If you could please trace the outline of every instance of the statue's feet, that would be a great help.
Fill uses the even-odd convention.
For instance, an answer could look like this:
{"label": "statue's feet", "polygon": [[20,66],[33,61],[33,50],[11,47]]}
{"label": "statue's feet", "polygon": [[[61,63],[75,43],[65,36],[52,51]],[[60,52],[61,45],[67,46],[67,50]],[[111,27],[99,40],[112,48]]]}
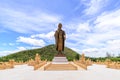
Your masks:
{"label": "statue's feet", "polygon": [[58,57],[65,57],[65,54],[61,53],[59,53],[55,56]]}

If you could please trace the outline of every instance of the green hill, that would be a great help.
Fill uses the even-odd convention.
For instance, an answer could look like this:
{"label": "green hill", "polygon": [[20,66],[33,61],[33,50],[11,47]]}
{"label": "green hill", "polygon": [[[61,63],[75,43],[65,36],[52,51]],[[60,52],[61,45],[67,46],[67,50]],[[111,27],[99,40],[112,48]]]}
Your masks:
{"label": "green hill", "polygon": [[[48,59],[46,60],[51,61],[53,58],[55,54],[56,56],[57,52],[55,49],[55,45],[51,44],[53,45],[44,46],[46,47],[36,49],[26,50],[14,53],[3,57],[0,57],[0,61],[9,61],[9,59],[14,59],[16,61],[25,61],[23,62],[27,61],[32,58],[33,59],[35,58],[35,54],[37,53],[40,54],[42,60]],[[65,51],[64,52],[68,60],[70,61],[74,59],[79,59],[79,57],[80,55],[76,52],[69,48],[65,47]]]}

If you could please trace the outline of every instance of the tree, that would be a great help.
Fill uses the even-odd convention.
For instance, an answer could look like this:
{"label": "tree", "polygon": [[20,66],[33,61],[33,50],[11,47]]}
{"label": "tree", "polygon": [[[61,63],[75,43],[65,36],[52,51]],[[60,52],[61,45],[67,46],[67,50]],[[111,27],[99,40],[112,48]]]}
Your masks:
{"label": "tree", "polygon": [[78,60],[79,60],[80,55],[78,54],[77,53],[75,58]]}
{"label": "tree", "polygon": [[118,57],[120,57],[120,53],[119,52]]}
{"label": "tree", "polygon": [[112,57],[110,53],[106,52],[106,56],[107,58],[111,58]]}

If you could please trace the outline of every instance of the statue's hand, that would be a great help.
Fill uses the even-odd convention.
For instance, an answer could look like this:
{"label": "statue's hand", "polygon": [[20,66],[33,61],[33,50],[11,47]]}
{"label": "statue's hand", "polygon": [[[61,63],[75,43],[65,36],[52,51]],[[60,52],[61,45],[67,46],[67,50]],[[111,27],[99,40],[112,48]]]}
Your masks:
{"label": "statue's hand", "polygon": [[64,39],[66,40],[66,35],[64,35]]}

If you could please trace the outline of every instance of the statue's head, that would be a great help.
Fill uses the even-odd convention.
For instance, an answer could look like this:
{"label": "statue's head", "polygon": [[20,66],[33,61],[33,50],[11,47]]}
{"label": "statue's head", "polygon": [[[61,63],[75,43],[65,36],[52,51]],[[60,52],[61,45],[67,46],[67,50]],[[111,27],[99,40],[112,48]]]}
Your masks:
{"label": "statue's head", "polygon": [[62,24],[60,22],[58,25],[58,29],[61,29],[62,28]]}

